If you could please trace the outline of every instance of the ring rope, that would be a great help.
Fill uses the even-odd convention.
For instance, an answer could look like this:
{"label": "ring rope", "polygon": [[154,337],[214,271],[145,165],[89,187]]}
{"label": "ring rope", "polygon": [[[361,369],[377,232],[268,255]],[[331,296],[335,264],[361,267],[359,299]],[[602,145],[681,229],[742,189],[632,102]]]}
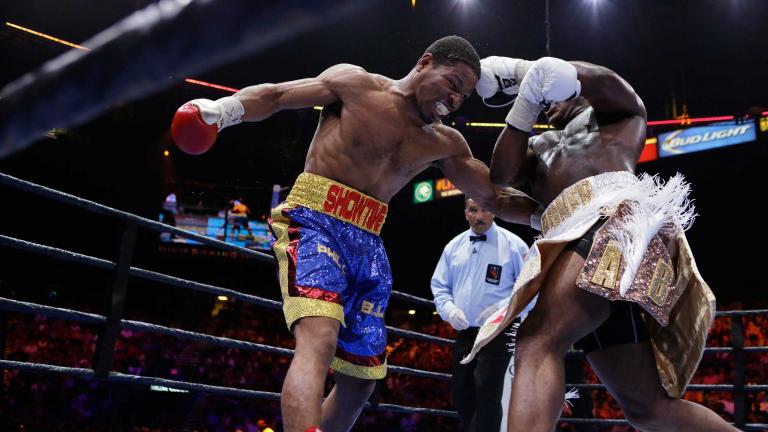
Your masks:
{"label": "ring rope", "polygon": [[[235,339],[215,336],[138,321],[130,320],[120,320],[121,328],[139,331],[148,331],[188,340],[208,343],[222,347],[248,350],[272,354],[292,356],[295,351],[291,349],[271,346]],[[106,317],[100,315],[26,302],[0,297],[0,309],[24,313],[44,315],[50,317],[93,324],[102,324],[106,322]],[[401,366],[392,365],[387,368],[394,372],[406,375],[444,380],[450,380],[452,375],[438,372],[425,371]]]}
{"label": "ring rope", "polygon": [[[129,270],[130,275],[155,282],[159,282],[187,289],[218,295],[224,295],[273,309],[281,309],[281,302],[243,293],[233,290],[179,278],[131,266]],[[85,264],[98,268],[108,270],[116,270],[116,262],[81,254],[75,252],[5,236],[0,233],[0,245],[40,254],[64,261]]]}
{"label": "ring rope", "polygon": [[[182,288],[218,295],[225,295],[276,310],[281,308],[281,302],[243,293],[233,290],[179,278],[131,266],[129,270],[130,275],[151,281],[165,283]],[[87,264],[103,269],[112,270],[117,266],[114,262],[81,254],[66,250],[8,237],[0,234],[0,245],[11,247],[41,254],[66,261]],[[454,345],[454,340],[387,326],[387,330],[394,335],[445,345]],[[739,311],[716,311],[716,316],[730,317],[755,315],[768,313],[768,310],[744,310]],[[735,350],[731,347],[707,347],[704,352],[730,352]],[[768,352],[768,347],[746,347],[741,349],[747,352]],[[410,295],[404,295],[403,299],[420,298]],[[574,350],[573,353],[584,353],[580,350]]]}
{"label": "ring rope", "polygon": [[[715,391],[719,392],[726,391],[733,391],[735,386],[732,384],[690,384],[686,387],[686,391]],[[605,390],[606,388],[604,384],[566,384],[567,387],[573,387],[578,389],[591,390]],[[743,387],[745,391],[755,392],[768,390],[768,385],[744,385]]]}
{"label": "ring rope", "polygon": [[[160,385],[165,387],[232,396],[274,400],[280,400],[280,393],[249,390],[172,380],[155,377],[141,376],[111,372],[104,378],[98,378],[92,369],[66,367],[53,365],[5,360],[0,360],[0,369],[12,369],[37,372],[67,374],[101,381],[134,383],[148,385]],[[376,411],[389,411],[401,413],[418,413],[457,418],[457,413],[453,411],[415,407],[408,407],[390,404],[378,404],[374,407],[368,402],[365,408]],[[558,421],[575,424],[616,425],[629,425],[629,421],[622,419],[592,419],[561,417]],[[768,428],[768,424],[746,424],[742,426],[747,430],[760,430]]]}
{"label": "ring rope", "polygon": [[[0,369],[11,369],[38,372],[64,374],[72,375],[100,381],[115,382],[126,382],[135,384],[154,385],[186,390],[232,396],[274,400],[280,400],[280,393],[243,389],[172,380],[156,377],[134,375],[111,372],[104,378],[99,378],[92,369],[67,367],[54,365],[6,360],[0,360]],[[374,406],[367,402],[366,408],[376,411],[389,411],[403,413],[415,413],[428,414],[451,417],[457,417],[457,413],[453,411],[416,407],[410,407],[391,404],[378,404]]]}
{"label": "ring rope", "polygon": [[[602,426],[612,426],[616,425],[623,426],[631,426],[629,422],[625,419],[597,419],[579,418],[561,417],[558,421],[574,424],[586,424]],[[744,430],[751,431],[763,431],[768,428],[768,424],[754,423],[749,423],[739,427]],[[733,425],[735,423],[729,422],[729,424]]]}
{"label": "ring rope", "polygon": [[719,311],[716,312],[716,317],[733,317],[744,316],[759,315],[768,314],[768,309],[757,309],[753,310],[741,310]]}
{"label": "ring rope", "polygon": [[[294,355],[294,350],[223,337],[215,336],[148,323],[130,320],[121,320],[121,327],[139,331],[148,331],[194,341],[204,342],[219,346],[230,348],[243,349],[280,355]],[[93,324],[100,324],[106,322],[106,317],[100,315],[9,299],[0,297],[0,308],[17,312],[36,314],[62,319],[71,320]],[[451,380],[451,374],[419,370],[402,366],[391,365],[387,367],[394,372],[412,376],[445,380]],[[692,384],[686,387],[690,391],[732,391],[735,386],[728,384]],[[568,387],[574,387],[587,390],[606,389],[603,384],[567,384]],[[745,385],[743,390],[752,392],[768,390],[768,385]]]}
{"label": "ring rope", "polygon": [[[272,256],[236,246],[117,210],[86,200],[0,173],[0,183],[54,198],[61,202],[70,203],[94,212],[134,220],[140,225],[161,232],[173,231],[182,236],[190,238],[197,237],[203,243],[235,250],[251,256],[258,254],[263,261],[274,261]],[[144,331],[152,331],[185,339],[201,341],[218,345],[285,355],[293,354],[292,350],[170,328],[138,321],[121,320],[121,327]],[[280,308],[280,302],[240,293],[236,291],[182,279],[147,270],[131,267],[129,273],[134,276],[153,281],[166,283],[184,288],[215,294],[222,293],[273,309]],[[114,262],[77,253],[0,235],[0,244],[37,253],[68,261],[88,264],[113,271],[117,266]],[[102,323],[106,321],[105,317],[97,315],[0,298],[0,306],[6,309],[95,323]],[[212,389],[221,389],[225,392],[234,392],[239,395],[265,394],[269,393],[164,380],[156,383],[165,383],[172,387],[191,386],[200,391],[217,391]],[[456,412],[381,404],[371,409],[412,413],[419,412],[456,417]],[[444,380],[450,380],[451,374],[425,371],[399,366],[388,366],[394,373]],[[453,344],[452,340],[390,327],[386,327],[392,334],[443,344]],[[730,391],[736,386],[727,384],[712,385],[689,385],[687,389],[693,391]],[[718,311],[716,317],[732,317],[765,314],[768,310]],[[432,301],[407,294],[393,291],[391,296],[430,307],[435,306]],[[572,419],[564,418],[560,421],[586,422],[609,421],[602,424],[629,424],[624,420],[588,419]],[[133,376],[109,372],[116,377],[113,381],[126,380],[163,380],[151,377],[127,378]],[[568,384],[568,386],[587,389],[604,389],[602,384]],[[768,385],[742,385],[743,391],[760,391],[768,389]],[[705,352],[732,352],[735,348],[727,347],[705,348]],[[768,352],[768,347],[747,347],[739,349],[746,352]],[[747,424],[748,431],[752,427],[762,427],[758,424]],[[6,365],[0,364],[0,368],[12,365],[19,362],[13,362]],[[84,373],[94,373],[89,369],[83,369]],[[279,394],[271,393],[272,397],[279,398]],[[248,394],[240,392],[255,392]]]}
{"label": "ring rope", "polygon": [[410,294],[394,291],[392,291],[391,297],[398,298],[412,303],[431,308],[435,307],[434,301],[418,297]]}
{"label": "ring rope", "polygon": [[[281,309],[281,302],[247,294],[229,289],[179,278],[131,266],[128,273],[133,276],[152,281],[164,283],[178,287],[218,295],[224,295],[276,310]],[[55,258],[71,262],[88,264],[102,269],[113,270],[117,266],[114,262],[81,254],[66,250],[8,237],[0,234],[0,245],[43,254]],[[455,344],[454,340],[387,326],[387,330],[394,335],[445,345]],[[768,313],[768,310],[744,310],[739,311],[716,311],[716,316],[730,317],[755,315]],[[733,352],[733,347],[707,347],[704,352]],[[746,347],[742,349],[746,352],[768,352],[768,347]],[[401,298],[408,299],[419,299],[418,297],[406,294]],[[573,353],[582,353],[582,350],[574,350]]]}
{"label": "ring rope", "polygon": [[[140,226],[159,232],[170,232],[183,237],[193,239],[207,245],[241,253],[247,256],[253,257],[265,262],[274,262],[274,256],[238,246],[205,236],[187,231],[116,209],[69,194],[24,180],[5,174],[0,172],[0,184],[49,198],[62,203],[74,205],[81,208],[98,214],[133,220]],[[434,307],[434,302],[430,300],[393,290],[392,296],[429,307]],[[249,301],[268,307],[276,308],[273,300],[261,299],[255,296],[251,299],[240,297],[242,300]],[[210,292],[200,284],[188,281],[189,285],[181,286],[182,288],[196,286],[199,291]],[[64,250],[65,255],[62,259],[69,258],[74,255],[87,256]],[[170,279],[147,279],[174,284]],[[228,294],[237,297],[246,295],[232,293]],[[102,259],[101,265],[108,263],[115,264]],[[114,267],[102,267],[110,269]],[[40,245],[45,248],[50,247]]]}
{"label": "ring rope", "polygon": [[234,290],[184,279],[175,277],[152,271],[134,267],[129,268],[129,275],[151,281],[169,284],[181,288],[217,295],[224,295],[233,298],[262,306],[274,310],[280,310],[283,304],[279,301],[263,298],[258,296],[247,294]]}
{"label": "ring rope", "polygon": [[248,55],[253,55],[278,46],[286,41],[365,9],[374,4],[374,0],[339,0],[329,1],[285,0],[264,5],[256,4],[251,0],[162,0],[151,4],[119,21],[83,43],[89,50],[70,50],[0,89],[0,158],[24,149],[52,128],[76,126],[94,118],[116,103],[127,103],[150,95],[176,84],[181,77],[202,72]]}
{"label": "ring rope", "polygon": [[[277,301],[246,294],[233,290],[179,278],[131,266],[129,270],[130,275],[153,281],[160,282],[179,287],[216,295],[224,295],[277,310],[281,308],[282,303]],[[0,234],[0,245],[43,254],[47,256],[71,262],[82,263],[109,270],[113,270],[117,267],[114,262],[48,246],[8,237]],[[398,328],[387,326],[387,330],[395,335],[446,345],[454,344],[453,340]]]}
{"label": "ring rope", "polygon": [[64,261],[90,265],[90,266],[106,270],[116,270],[116,264],[112,261],[81,254],[74,252],[10,237],[0,234],[0,246],[5,246],[29,252],[33,252]]}
{"label": "ring rope", "polygon": [[274,257],[268,254],[256,251],[181,229],[113,208],[63,192],[0,173],[0,184],[15,188],[15,189],[33,193],[60,202],[78,207],[98,214],[120,218],[133,220],[140,226],[159,232],[169,232],[185,238],[193,239],[207,245],[214,246],[227,250],[238,252],[265,262],[274,262]]}
{"label": "ring rope", "polygon": [[[192,239],[208,245],[243,253],[246,255],[259,258],[264,261],[274,262],[273,256],[184,230],[113,208],[69,194],[24,180],[0,172],[0,184],[53,199],[60,202],[77,206],[95,213],[121,218],[129,218],[135,220],[138,225],[159,232],[171,232],[180,236]],[[768,309],[759,309],[756,310],[716,311],[716,317],[748,316],[753,315],[768,314]],[[391,294],[395,297],[425,306],[434,307],[433,301],[393,290]],[[66,254],[85,256],[64,250]],[[0,240],[11,238],[0,235]],[[100,260],[106,263],[115,264],[105,260]]]}

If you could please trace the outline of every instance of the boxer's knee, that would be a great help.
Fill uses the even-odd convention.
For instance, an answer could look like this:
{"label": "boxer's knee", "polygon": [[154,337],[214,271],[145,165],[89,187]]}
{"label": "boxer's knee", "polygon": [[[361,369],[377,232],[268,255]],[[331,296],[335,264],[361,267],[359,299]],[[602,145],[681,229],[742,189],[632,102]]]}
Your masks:
{"label": "boxer's knee", "polygon": [[309,354],[330,362],[336,352],[338,335],[340,324],[336,319],[325,317],[303,317],[296,321],[293,326],[293,332],[296,339],[296,355],[303,355]]}

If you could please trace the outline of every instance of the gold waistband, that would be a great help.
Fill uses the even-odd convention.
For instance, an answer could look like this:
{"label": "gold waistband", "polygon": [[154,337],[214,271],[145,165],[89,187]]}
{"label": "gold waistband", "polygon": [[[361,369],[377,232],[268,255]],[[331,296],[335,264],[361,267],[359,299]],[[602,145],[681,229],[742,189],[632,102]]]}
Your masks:
{"label": "gold waistband", "polygon": [[548,231],[554,228],[566,219],[571,216],[576,209],[590,202],[593,197],[593,190],[591,182],[587,179],[583,179],[562,191],[547,207],[542,216],[541,224],[542,228],[542,235],[546,235]]}
{"label": "gold waistband", "polygon": [[287,198],[287,202],[300,205],[352,224],[374,234],[379,235],[389,209],[386,204],[345,185],[318,175],[303,172],[297,179]]}
{"label": "gold waistband", "polygon": [[551,230],[555,228],[572,215],[579,208],[589,203],[599,196],[628,186],[637,183],[638,179],[631,173],[627,171],[620,171],[616,172],[607,172],[583,179],[563,190],[548,206],[542,215],[541,221],[542,235],[546,235]]}

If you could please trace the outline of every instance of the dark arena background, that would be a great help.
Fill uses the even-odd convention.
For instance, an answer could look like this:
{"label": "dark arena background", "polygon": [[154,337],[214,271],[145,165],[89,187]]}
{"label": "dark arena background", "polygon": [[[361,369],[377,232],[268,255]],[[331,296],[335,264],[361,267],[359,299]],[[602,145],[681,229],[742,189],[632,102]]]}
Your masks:
{"label": "dark arena background", "polygon": [[[0,347],[3,351],[0,390],[0,431],[282,431],[279,395],[294,343],[279,309],[280,293],[265,220],[300,172],[321,111],[316,108],[280,112],[264,122],[239,125],[222,132],[214,148],[200,157],[183,154],[172,143],[169,126],[176,109],[191,98],[217,99],[247,85],[312,77],[336,63],[351,63],[397,80],[406,75],[431,41],[452,33],[468,38],[480,54],[535,59],[547,55],[605,65],[624,77],[645,101],[649,122],[647,141],[638,171],[667,178],[679,172],[691,183],[698,217],[687,235],[701,273],[718,298],[718,312],[703,359],[685,398],[705,405],[743,430],[768,430],[768,298],[763,247],[768,241],[762,222],[768,155],[768,89],[765,60],[768,31],[768,2],[761,0],[380,0],[262,2],[257,0],[69,1],[4,1],[0,6],[0,266]],[[387,310],[389,370],[353,431],[460,431],[450,396],[451,342],[457,334],[435,314],[429,281],[444,245],[465,228],[462,197],[438,169],[428,169],[394,197],[382,235],[393,270],[395,292]],[[566,359],[582,401],[564,410],[559,431],[633,431],[578,351]],[[463,133],[476,157],[487,164],[507,110],[486,107],[475,94],[446,122]],[[226,215],[236,201],[250,208],[248,228],[231,224]],[[531,244],[536,234],[531,228],[499,222]],[[180,228],[197,233],[188,239]]]}

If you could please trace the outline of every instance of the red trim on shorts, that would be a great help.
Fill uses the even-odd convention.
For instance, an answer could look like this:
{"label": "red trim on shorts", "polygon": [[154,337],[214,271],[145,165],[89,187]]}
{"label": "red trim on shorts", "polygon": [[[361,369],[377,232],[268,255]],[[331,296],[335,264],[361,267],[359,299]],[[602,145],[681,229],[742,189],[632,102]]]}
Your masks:
{"label": "red trim on shorts", "polygon": [[289,211],[292,209],[283,209],[282,212],[283,216],[289,220],[287,230],[289,241],[286,247],[286,254],[288,258],[288,291],[290,296],[297,296],[296,289],[296,271],[297,265],[298,245],[301,233],[300,228],[294,225],[294,221],[290,218]]}
{"label": "red trim on shorts", "polygon": [[337,304],[342,304],[340,294],[325,290],[320,288],[300,286],[296,284],[296,276],[298,249],[298,245],[301,235],[301,231],[300,227],[294,226],[287,209],[282,212],[291,222],[287,229],[289,240],[286,250],[288,258],[288,291],[290,296],[297,297],[311,298]]}
{"label": "red trim on shorts", "polygon": [[293,296],[297,296],[315,299],[332,303],[341,304],[340,294],[318,288],[299,286],[294,284],[290,293]]}
{"label": "red trim on shorts", "polygon": [[364,356],[352,354],[345,351],[340,347],[337,347],[337,350],[335,356],[340,359],[348,362],[357,366],[372,367],[380,366],[384,364],[386,359],[386,351],[378,355],[374,356]]}

